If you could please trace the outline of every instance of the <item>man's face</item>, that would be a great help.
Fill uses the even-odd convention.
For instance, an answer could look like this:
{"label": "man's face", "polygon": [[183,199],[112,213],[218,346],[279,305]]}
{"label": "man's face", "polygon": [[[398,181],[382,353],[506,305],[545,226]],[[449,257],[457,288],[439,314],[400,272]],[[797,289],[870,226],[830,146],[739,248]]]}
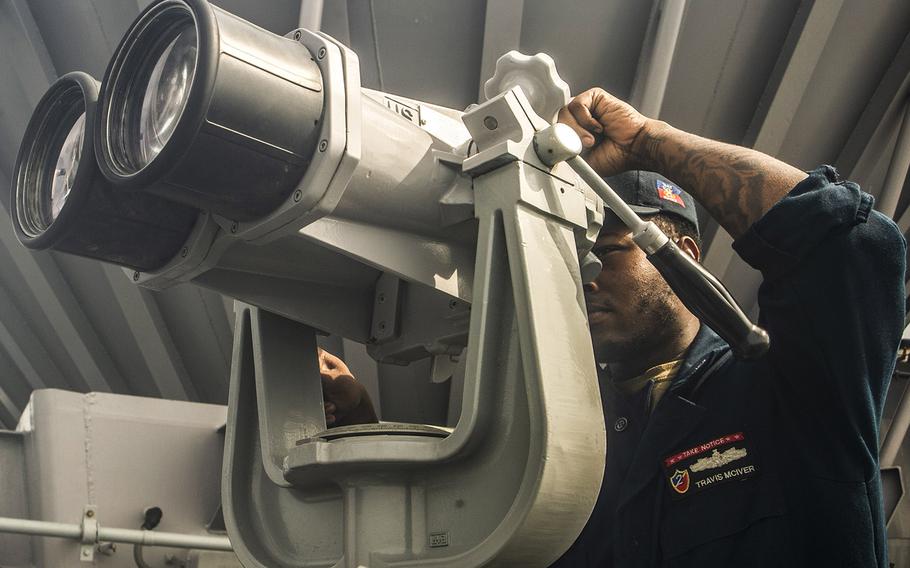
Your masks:
{"label": "man's face", "polygon": [[675,321],[682,305],[659,273],[648,261],[644,252],[633,242],[630,231],[610,212],[605,215],[604,226],[593,248],[593,252],[599,257],[604,267],[595,281],[584,286],[589,322],[595,354],[599,362],[620,363],[637,360],[643,355],[661,346],[669,335],[677,332]]}

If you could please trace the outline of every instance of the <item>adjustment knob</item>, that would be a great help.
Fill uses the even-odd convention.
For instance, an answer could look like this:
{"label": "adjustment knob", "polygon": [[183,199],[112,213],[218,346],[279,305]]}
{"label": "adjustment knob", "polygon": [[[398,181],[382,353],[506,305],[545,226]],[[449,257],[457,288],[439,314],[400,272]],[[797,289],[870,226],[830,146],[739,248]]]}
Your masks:
{"label": "adjustment knob", "polygon": [[484,83],[484,94],[488,100],[516,86],[520,86],[537,114],[542,118],[552,123],[555,119],[558,112],[571,99],[568,84],[559,77],[553,59],[548,55],[541,53],[532,56],[528,56],[513,50],[500,57],[497,61],[494,76]]}
{"label": "adjustment knob", "polygon": [[535,150],[539,158],[546,166],[553,167],[558,163],[569,160],[579,155],[583,148],[581,140],[575,131],[566,124],[554,123],[535,134],[533,142]]}

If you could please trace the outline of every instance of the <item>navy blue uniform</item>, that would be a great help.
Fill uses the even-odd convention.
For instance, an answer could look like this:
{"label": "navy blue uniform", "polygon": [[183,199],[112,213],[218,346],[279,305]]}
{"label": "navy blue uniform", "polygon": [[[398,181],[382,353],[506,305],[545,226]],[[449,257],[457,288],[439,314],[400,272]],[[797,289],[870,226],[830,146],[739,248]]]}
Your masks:
{"label": "navy blue uniform", "polygon": [[895,224],[872,209],[872,197],[850,182],[837,182],[834,169],[825,166],[810,174],[734,243],[735,250],[764,276],[759,292],[760,323],[772,337],[768,355],[750,363],[733,359],[728,345],[703,325],[670,387],[649,416],[649,388],[630,396],[619,394],[606,380],[602,386],[608,441],[607,468],[598,504],[582,534],[556,566],[674,567],[887,566],[886,538],[878,460],[879,422],[903,327],[906,244]]}

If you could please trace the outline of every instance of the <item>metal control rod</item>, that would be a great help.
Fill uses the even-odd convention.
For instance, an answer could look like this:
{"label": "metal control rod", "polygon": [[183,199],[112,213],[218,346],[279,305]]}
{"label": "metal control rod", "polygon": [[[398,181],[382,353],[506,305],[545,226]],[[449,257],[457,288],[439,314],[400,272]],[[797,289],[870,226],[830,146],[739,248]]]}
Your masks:
{"label": "metal control rod", "polygon": [[[222,551],[233,551],[228,537],[216,536],[192,535],[131,529],[107,528],[98,526],[95,543],[110,542],[138,544],[144,546],[154,546]],[[16,518],[0,517],[0,533],[9,533],[64,538],[79,541],[83,539],[83,525],[29,520]]]}
{"label": "metal control rod", "polygon": [[769,337],[766,331],[751,322],[720,281],[684,252],[652,222],[642,220],[579,155],[582,147],[577,134],[566,124],[554,124],[535,135],[535,150],[542,161],[551,167],[561,161],[566,161],[630,230],[634,241],[647,255],[648,259],[661,274],[686,307],[697,317],[730,344],[735,355],[741,359],[754,359],[764,354],[769,348]]}

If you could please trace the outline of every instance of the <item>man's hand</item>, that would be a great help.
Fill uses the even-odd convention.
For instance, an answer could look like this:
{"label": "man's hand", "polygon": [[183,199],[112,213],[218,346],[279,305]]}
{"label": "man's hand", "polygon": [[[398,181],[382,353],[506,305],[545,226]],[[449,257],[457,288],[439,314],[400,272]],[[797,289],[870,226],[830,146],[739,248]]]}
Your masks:
{"label": "man's hand", "polygon": [[601,88],[592,88],[576,96],[559,112],[558,121],[566,124],[574,129],[581,139],[584,147],[589,150],[583,157],[601,176],[609,176],[640,167],[634,148],[647,122],[646,118],[630,105],[609,94]]}
{"label": "man's hand", "polygon": [[323,391],[326,422],[328,426],[340,426],[356,424],[374,423],[378,421],[372,402],[364,386],[354,378],[344,361],[320,348],[318,352]]}
{"label": "man's hand", "polygon": [[569,125],[578,133],[587,152],[581,155],[600,174],[606,177],[631,169],[655,171],[676,182],[702,204],[733,238],[737,238],[807,175],[801,170],[755,150],[708,139],[674,128],[667,123],[645,117],[631,106],[597,87],[577,95],[559,114],[559,121]]}

